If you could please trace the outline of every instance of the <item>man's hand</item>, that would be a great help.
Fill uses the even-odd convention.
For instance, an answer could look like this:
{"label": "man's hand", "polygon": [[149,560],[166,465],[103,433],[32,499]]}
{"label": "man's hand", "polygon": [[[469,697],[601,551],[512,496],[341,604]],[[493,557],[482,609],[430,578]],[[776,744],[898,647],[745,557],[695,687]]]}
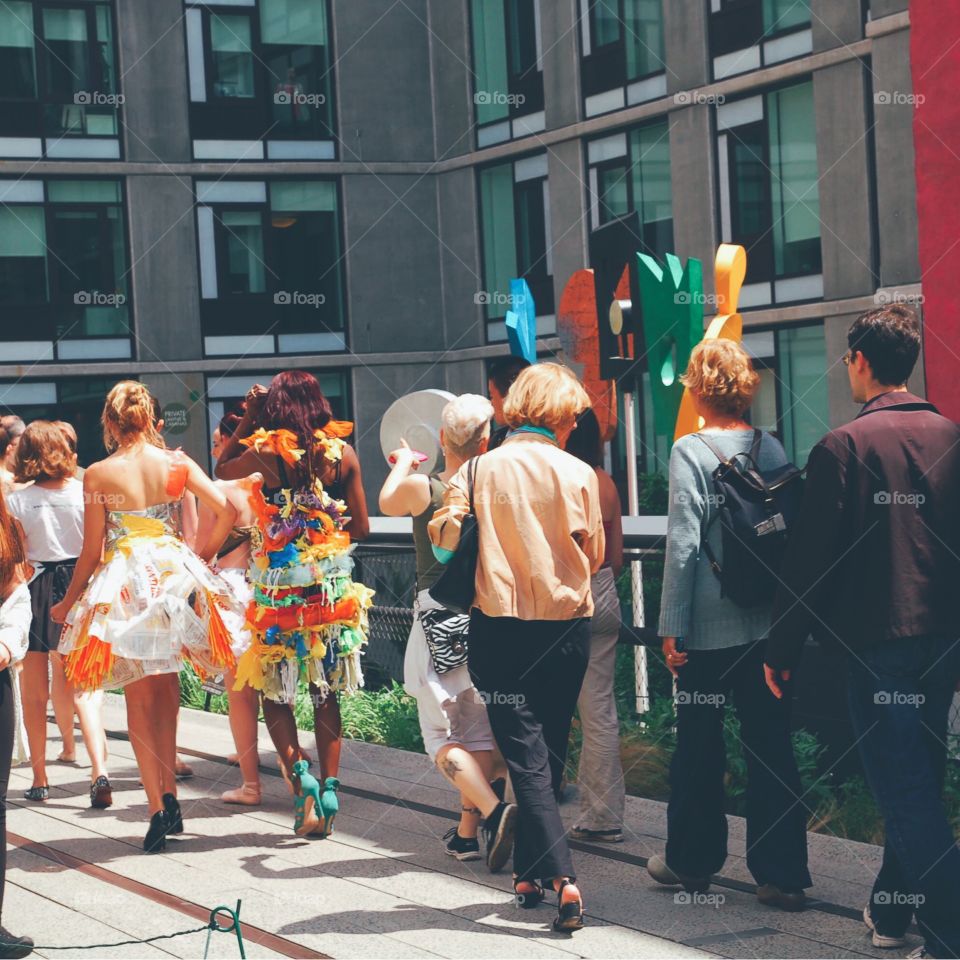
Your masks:
{"label": "man's hand", "polygon": [[675,678],[678,676],[678,668],[687,663],[687,652],[676,650],[676,638],[672,637],[664,637],[662,644],[662,648],[667,668]]}
{"label": "man's hand", "polygon": [[783,699],[783,691],[780,684],[789,682],[791,677],[791,670],[778,670],[764,663],[764,672],[766,683],[772,694],[778,699]]}

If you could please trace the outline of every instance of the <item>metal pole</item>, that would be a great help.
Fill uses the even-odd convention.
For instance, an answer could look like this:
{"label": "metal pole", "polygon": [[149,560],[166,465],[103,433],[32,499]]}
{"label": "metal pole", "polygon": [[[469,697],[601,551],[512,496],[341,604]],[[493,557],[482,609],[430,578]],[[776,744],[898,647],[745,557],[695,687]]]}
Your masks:
{"label": "metal pole", "polygon": [[[635,425],[636,406],[634,393],[624,391],[623,396],[624,406],[625,438],[628,502],[628,514],[634,516],[639,514],[639,502],[637,468],[637,451]],[[649,692],[646,648],[642,645],[634,647],[635,695],[635,707],[638,714],[646,713],[649,708]],[[643,584],[642,561],[634,560],[630,563],[631,575],[631,591],[633,618],[633,626],[638,627],[645,627],[645,615],[643,599]]]}

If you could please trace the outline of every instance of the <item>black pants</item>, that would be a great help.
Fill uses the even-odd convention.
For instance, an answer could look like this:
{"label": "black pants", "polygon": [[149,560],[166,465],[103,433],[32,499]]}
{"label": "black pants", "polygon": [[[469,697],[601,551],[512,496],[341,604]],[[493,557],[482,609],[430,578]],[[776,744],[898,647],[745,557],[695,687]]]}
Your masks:
{"label": "black pants", "polygon": [[813,885],[807,868],[806,817],[800,781],[790,737],[790,689],[780,701],[765,686],[762,642],[729,648],[688,652],[688,663],[679,669],[677,704],[677,744],[670,768],[671,797],[668,806],[667,862],[672,869],[695,876],[708,876],[719,871],[728,856],[724,782],[726,759],[723,731],[724,708],[731,693],[741,727],[741,741],[747,768],[748,782],[746,799],[747,865],[757,884],[775,884],[782,889],[799,890]]}
{"label": "black pants", "polygon": [[469,668],[474,683],[487,705],[493,734],[509,769],[518,804],[518,821],[514,852],[514,871],[522,881],[574,876],[573,865],[557,801],[566,755],[570,726],[589,659],[589,618],[569,621],[524,621],[512,618],[490,618],[474,608],[469,629]]}
{"label": "black pants", "polygon": [[15,715],[10,671],[8,667],[0,672],[0,912],[2,912],[6,863],[6,800],[11,767],[14,737]]}

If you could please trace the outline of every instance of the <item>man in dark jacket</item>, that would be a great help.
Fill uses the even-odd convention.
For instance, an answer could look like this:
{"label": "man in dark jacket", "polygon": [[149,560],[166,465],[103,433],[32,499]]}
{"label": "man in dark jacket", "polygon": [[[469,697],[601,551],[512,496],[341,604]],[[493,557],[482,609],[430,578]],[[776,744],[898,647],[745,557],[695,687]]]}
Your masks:
{"label": "man in dark jacket", "polygon": [[810,454],[803,507],[785,557],[765,659],[767,683],[780,698],[809,635],[842,651],[846,662],[849,708],[867,779],[886,823],[884,862],[863,916],[877,946],[900,946],[914,913],[932,957],[957,957],[960,950],[960,854],[941,801],[946,760],[949,711],[960,672],[960,428],[925,401],[909,393],[905,385],[920,352],[920,331],[914,311],[900,305],[864,313],[851,325],[845,357],[853,398],[865,405],[854,421],[827,434]]}

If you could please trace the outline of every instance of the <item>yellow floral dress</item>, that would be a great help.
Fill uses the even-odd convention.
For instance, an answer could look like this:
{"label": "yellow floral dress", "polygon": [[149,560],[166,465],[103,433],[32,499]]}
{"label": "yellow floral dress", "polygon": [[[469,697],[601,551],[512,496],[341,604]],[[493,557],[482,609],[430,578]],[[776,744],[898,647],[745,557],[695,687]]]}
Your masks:
{"label": "yellow floral dress", "polygon": [[[363,685],[360,656],[368,634],[368,612],[374,592],[352,579],[353,565],[351,538],[344,528],[348,520],[346,503],[329,495],[319,478],[311,475],[306,479],[289,481],[265,497],[263,489],[254,491],[250,500],[258,521],[248,578],[254,595],[247,609],[247,622],[254,640],[238,661],[236,690],[248,684],[276,702],[294,704],[299,682],[310,682],[323,698],[331,691],[353,692]],[[295,435],[287,430],[259,431],[241,442],[257,451],[276,455],[282,465],[295,466],[304,455]],[[345,436],[352,432],[351,423],[332,421],[314,435],[315,452],[332,465],[341,462]]]}

